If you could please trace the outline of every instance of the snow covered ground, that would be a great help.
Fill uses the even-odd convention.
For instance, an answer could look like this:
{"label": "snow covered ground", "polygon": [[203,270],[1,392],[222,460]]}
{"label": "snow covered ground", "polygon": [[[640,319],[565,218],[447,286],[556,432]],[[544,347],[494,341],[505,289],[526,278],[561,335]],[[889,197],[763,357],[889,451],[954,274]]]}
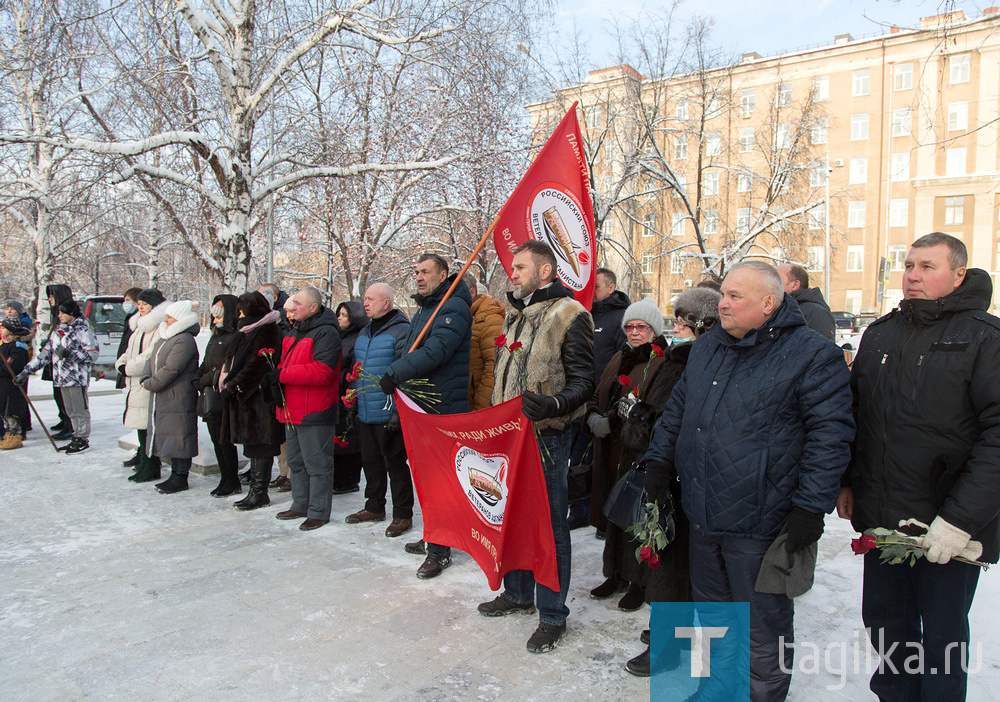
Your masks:
{"label": "snow covered ground", "polygon": [[[92,451],[73,458],[54,453],[37,426],[23,449],[0,453],[4,487],[0,497],[0,647],[0,682],[5,700],[121,699],[216,700],[247,699],[442,700],[648,700],[649,684],[623,671],[623,662],[643,649],[637,638],[648,620],[648,609],[628,614],[617,611],[614,601],[589,600],[588,591],[600,582],[600,543],[591,529],[574,531],[569,630],[558,650],[546,655],[529,655],[524,647],[536,617],[482,618],[475,604],[493,597],[476,565],[464,554],[440,578],[422,582],[413,575],[421,559],[403,552],[403,543],[420,532],[389,540],[382,535],[385,525],[350,526],[342,518],[364,504],[360,493],[335,497],[332,523],[314,532],[300,533],[295,522],[276,522],[273,514],[289,505],[289,493],[273,494],[271,507],[245,514],[208,495],[218,478],[191,475],[192,490],[172,496],[159,495],[150,484],[133,485],[120,462],[129,455],[115,446],[120,435],[121,396],[94,396]],[[860,625],[861,559],[850,552],[850,526],[831,516],[822,542],[815,588],[795,603],[798,644],[814,642],[837,671],[844,650],[847,672],[843,679],[835,672],[794,674],[790,700],[869,700],[866,672],[853,673],[853,648]],[[969,700],[997,699],[989,690],[1000,683],[1000,582],[994,572],[984,574],[973,611],[974,658]],[[54,402],[38,402],[44,420],[54,420]],[[809,665],[808,650],[800,648],[796,666]]]}

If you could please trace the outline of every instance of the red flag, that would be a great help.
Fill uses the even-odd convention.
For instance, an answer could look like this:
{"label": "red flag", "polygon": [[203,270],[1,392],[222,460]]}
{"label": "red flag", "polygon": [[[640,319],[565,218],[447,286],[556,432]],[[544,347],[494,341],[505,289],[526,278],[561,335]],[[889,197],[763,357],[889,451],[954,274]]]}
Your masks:
{"label": "red flag", "polygon": [[513,250],[530,239],[537,239],[550,245],[556,256],[558,277],[574,293],[574,297],[589,310],[592,306],[596,263],[596,235],[587,164],[584,158],[582,140],[574,103],[538,154],[498,216],[494,229],[494,246],[508,275],[512,266]]}
{"label": "red flag", "polygon": [[475,559],[487,576],[491,589],[498,590],[506,572],[517,569],[532,570],[536,581],[558,592],[559,588],[553,534],[541,458],[531,422],[522,415],[520,397],[483,410],[455,415],[426,414],[399,390],[396,395],[402,430],[424,523],[424,541],[465,550]]}

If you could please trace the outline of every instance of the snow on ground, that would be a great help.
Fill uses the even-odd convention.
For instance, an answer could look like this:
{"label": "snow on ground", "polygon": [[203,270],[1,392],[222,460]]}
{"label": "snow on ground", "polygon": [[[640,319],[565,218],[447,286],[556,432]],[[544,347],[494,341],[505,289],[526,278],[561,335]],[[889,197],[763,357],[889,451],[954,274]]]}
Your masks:
{"label": "snow on ground", "polygon": [[[476,565],[462,553],[440,578],[421,582],[414,575],[421,558],[404,553],[402,545],[420,532],[389,540],[382,535],[385,525],[351,526],[342,519],[364,505],[360,493],[335,497],[332,523],[309,534],[273,517],[291,501],[288,493],[273,493],[271,507],[245,514],[208,495],[218,478],[192,475],[190,491],[171,496],[126,481],[125,452],[117,448],[122,398],[114,394],[92,397],[94,428],[90,453],[68,457],[54,453],[37,426],[22,449],[0,454],[6,489],[0,495],[0,528],[6,537],[0,550],[0,676],[5,700],[124,699],[206,700],[265,699],[422,700],[648,700],[649,684],[623,671],[624,661],[643,650],[637,636],[647,624],[649,612],[619,613],[613,600],[596,602],[587,593],[600,582],[600,543],[590,529],[574,531],[569,631],[557,650],[543,656],[528,654],[523,646],[536,625],[536,617],[482,618],[475,604],[493,597]],[[850,526],[830,516],[822,543],[815,588],[796,602],[796,638],[830,651],[832,667],[839,670],[841,641],[849,670],[842,687],[837,673],[794,675],[790,700],[868,700],[867,673],[852,673],[855,632],[860,631],[861,559],[850,552]],[[995,698],[988,690],[1000,681],[996,660],[1000,646],[999,581],[993,572],[983,576],[972,614],[974,645],[981,644],[982,668],[971,680],[970,701]],[[43,420],[54,421],[54,402],[38,401]],[[39,395],[42,385],[33,379],[32,396]],[[809,663],[800,647],[796,665]]]}

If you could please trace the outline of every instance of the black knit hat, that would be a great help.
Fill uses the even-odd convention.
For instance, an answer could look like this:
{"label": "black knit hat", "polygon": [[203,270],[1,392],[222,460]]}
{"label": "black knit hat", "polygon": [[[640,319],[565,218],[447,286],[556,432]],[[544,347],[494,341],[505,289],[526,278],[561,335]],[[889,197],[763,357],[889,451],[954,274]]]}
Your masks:
{"label": "black knit hat", "polygon": [[156,288],[149,288],[141,291],[138,295],[136,299],[146,303],[153,307],[156,307],[166,301],[166,299],[162,293]]}
{"label": "black knit hat", "polygon": [[18,337],[24,336],[30,333],[30,328],[25,325],[19,318],[4,318],[1,325],[10,332],[13,336]]}
{"label": "black knit hat", "polygon": [[69,315],[75,318],[78,318],[82,316],[81,309],[77,301],[70,299],[60,304],[58,307],[59,312],[65,314]]}

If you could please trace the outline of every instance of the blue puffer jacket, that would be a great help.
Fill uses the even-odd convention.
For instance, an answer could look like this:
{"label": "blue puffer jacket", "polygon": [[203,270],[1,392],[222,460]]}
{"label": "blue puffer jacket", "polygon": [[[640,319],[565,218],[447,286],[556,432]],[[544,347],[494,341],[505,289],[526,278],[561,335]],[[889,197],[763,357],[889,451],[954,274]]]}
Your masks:
{"label": "blue puffer jacket", "polygon": [[[372,334],[373,325],[382,320],[372,320],[362,329],[354,343],[354,361],[362,363],[362,368],[376,378],[381,378],[388,367],[405,353],[407,348],[405,342],[410,325],[406,315],[398,309],[392,309],[387,314],[388,319]],[[367,424],[383,424],[388,422],[393,410],[393,400],[385,395],[371,378],[355,380],[350,387],[368,386],[358,394],[358,420]]]}
{"label": "blue puffer jacket", "polygon": [[[410,379],[428,379],[432,387],[427,390],[436,394],[439,401],[432,404],[417,401],[426,411],[443,414],[468,412],[469,355],[471,332],[471,298],[464,282],[460,282],[451,297],[445,302],[419,347],[393,363],[387,371],[398,385]],[[411,322],[404,347],[408,351],[452,283],[454,276],[450,276],[437,289],[427,296],[413,295],[419,307]]]}
{"label": "blue puffer jacket", "polygon": [[786,293],[783,304],[765,324],[736,340],[718,324],[694,343],[685,371],[654,430],[646,461],[673,464],[680,478],[683,508],[693,527],[709,535],[734,535],[771,540],[779,534],[793,506],[815,513],[827,513],[835,506],[855,430],[848,370],[841,349],[807,327],[796,302]]}

